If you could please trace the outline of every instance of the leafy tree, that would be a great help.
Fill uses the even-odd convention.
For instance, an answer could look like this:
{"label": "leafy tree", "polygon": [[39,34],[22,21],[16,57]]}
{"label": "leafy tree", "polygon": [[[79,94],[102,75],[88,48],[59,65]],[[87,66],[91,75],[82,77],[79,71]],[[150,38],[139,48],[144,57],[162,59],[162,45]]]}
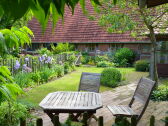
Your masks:
{"label": "leafy tree", "polygon": [[27,26],[28,21],[32,18],[32,13],[30,12],[26,14],[21,18],[17,20],[15,20],[15,21],[7,17],[9,16],[5,15],[4,14],[1,18],[0,16],[0,29],[11,29],[12,25],[14,27],[20,28],[24,26]]}
{"label": "leafy tree", "polygon": [[[156,32],[160,33],[164,33],[165,32],[168,25],[168,14],[167,16],[168,10],[168,4],[166,4],[151,8],[140,8],[138,5],[137,1],[133,0],[126,0],[128,1],[122,0],[102,0],[99,2],[103,5],[101,6],[95,6],[95,11],[100,15],[96,17],[98,20],[100,25],[106,28],[108,32],[114,33],[118,32],[119,33],[130,31],[131,35],[135,37],[136,38],[139,34],[138,39],[140,36],[140,40],[145,35],[149,34],[151,42],[151,62],[150,75],[153,80],[158,81],[157,71],[156,64],[156,44],[157,46],[156,39]],[[139,27],[141,30],[140,32],[138,29]],[[144,27],[143,28],[143,29],[140,28]]]}
{"label": "leafy tree", "polygon": [[20,87],[16,84],[14,84],[14,82],[10,72],[7,68],[8,67],[2,66],[0,68],[0,103],[4,100],[12,101],[10,100],[15,99],[16,99],[16,97],[17,95],[22,93],[22,91]]}
{"label": "leafy tree", "polygon": [[4,57],[5,55],[13,52],[14,51],[19,50],[19,47],[23,47],[24,44],[28,44],[29,46],[31,44],[31,40],[30,36],[33,36],[33,32],[28,28],[25,26],[21,28],[12,27],[10,31],[10,29],[4,29],[0,30],[0,56]]}
{"label": "leafy tree", "polygon": [[[31,11],[36,18],[37,18],[41,25],[44,30],[50,17],[52,18],[53,25],[54,27],[58,19],[64,15],[64,10],[66,5],[68,6],[70,11],[73,13],[74,11],[75,5],[79,2],[84,11],[85,9],[85,0],[1,0],[0,3],[0,20],[5,14],[6,16],[7,20],[15,22],[16,21],[21,18],[26,14]],[[98,0],[91,0],[93,4],[94,3],[99,4]]]}

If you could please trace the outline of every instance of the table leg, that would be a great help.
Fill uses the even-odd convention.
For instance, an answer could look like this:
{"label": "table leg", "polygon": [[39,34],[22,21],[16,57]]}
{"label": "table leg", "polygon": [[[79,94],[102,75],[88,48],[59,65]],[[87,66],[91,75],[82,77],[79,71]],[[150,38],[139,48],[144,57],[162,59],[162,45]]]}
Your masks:
{"label": "table leg", "polygon": [[[59,122],[59,113],[50,113],[50,112],[45,112],[49,116],[52,122],[54,124],[54,126],[60,126],[60,122]],[[55,118],[56,115],[58,117],[58,120],[57,120],[58,122],[55,123],[56,120],[53,119],[57,119]],[[55,124],[54,123],[55,123]]]}
{"label": "table leg", "polygon": [[83,113],[77,113],[76,115],[72,113],[70,114],[71,116],[70,117],[72,121],[76,121],[79,122],[78,117],[79,119],[79,116]]}

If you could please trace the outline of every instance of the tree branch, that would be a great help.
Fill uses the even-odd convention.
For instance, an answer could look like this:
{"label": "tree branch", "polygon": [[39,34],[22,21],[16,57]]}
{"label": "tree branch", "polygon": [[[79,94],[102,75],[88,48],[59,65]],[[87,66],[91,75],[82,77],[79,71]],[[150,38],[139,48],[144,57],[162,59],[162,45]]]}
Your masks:
{"label": "tree branch", "polygon": [[168,12],[166,11],[164,12],[155,19],[152,21],[152,24],[155,22],[165,14]]}

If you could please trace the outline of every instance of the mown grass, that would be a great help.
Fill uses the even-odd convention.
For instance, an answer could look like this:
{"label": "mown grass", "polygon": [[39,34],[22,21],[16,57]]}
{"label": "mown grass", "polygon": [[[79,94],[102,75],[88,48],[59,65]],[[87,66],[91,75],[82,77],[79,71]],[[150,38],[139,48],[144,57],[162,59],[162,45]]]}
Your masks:
{"label": "mown grass", "polygon": [[[48,93],[58,91],[77,91],[80,79],[81,74],[82,72],[86,72],[101,73],[103,69],[104,68],[99,68],[91,66],[79,67],[73,72],[64,76],[65,77],[59,78],[46,84],[41,85],[32,89],[25,94],[24,96],[20,97],[19,96],[19,101],[20,100],[33,103],[33,104],[38,105],[39,103]],[[133,69],[135,68],[116,68],[121,72],[123,76],[123,80],[122,84],[127,84],[133,82],[137,80],[141,77],[143,76],[147,76],[149,74],[145,72],[137,72]],[[101,92],[109,90],[113,90],[113,88],[105,87],[106,86],[101,86],[100,89]]]}

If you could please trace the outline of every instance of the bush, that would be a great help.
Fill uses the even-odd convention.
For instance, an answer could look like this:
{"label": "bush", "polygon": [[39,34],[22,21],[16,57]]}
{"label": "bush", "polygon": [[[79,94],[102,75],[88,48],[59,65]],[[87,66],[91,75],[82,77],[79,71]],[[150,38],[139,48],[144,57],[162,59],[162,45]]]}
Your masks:
{"label": "bush", "polygon": [[81,59],[81,63],[84,64],[88,64],[89,60],[90,60],[90,56],[82,56]]}
{"label": "bush", "polygon": [[109,61],[108,57],[105,55],[103,56],[95,56],[95,63],[101,62],[104,61]]}
{"label": "bush", "polygon": [[50,56],[52,55],[52,52],[46,48],[42,48],[36,51],[41,55],[45,55]]}
{"label": "bush", "polygon": [[149,71],[149,61],[145,60],[138,60],[140,61],[136,61],[135,66],[135,70],[138,71],[143,71],[141,72]]}
{"label": "bush", "polygon": [[155,101],[168,101],[168,86],[164,85],[161,85],[157,88],[159,89],[154,90],[152,94],[151,99]]}
{"label": "bush", "polygon": [[10,107],[9,108],[9,103],[7,102],[3,102],[0,106],[0,126],[18,126],[19,124],[20,118],[21,118],[25,119],[30,117],[30,115],[27,110],[27,107],[26,106],[19,103],[10,103]]}
{"label": "bush", "polygon": [[45,67],[41,69],[40,76],[42,82],[48,82],[48,81],[52,76],[54,72],[52,71],[54,70],[47,68],[49,67]]}
{"label": "bush", "polygon": [[68,58],[68,61],[70,66],[74,65],[74,64],[76,60],[76,56],[73,54],[74,55],[70,55]]}
{"label": "bush", "polygon": [[19,86],[23,88],[24,87],[28,87],[33,85],[34,84],[32,78],[31,77],[31,73],[21,72],[17,73],[14,77],[14,80]]}
{"label": "bush", "polygon": [[113,60],[115,61],[113,61],[116,65],[117,66],[121,67],[130,66],[133,64],[135,57],[135,53],[130,49],[126,48],[122,48],[118,50],[117,50],[115,54],[114,55],[114,59]]}
{"label": "bush", "polygon": [[58,43],[58,45],[57,46],[51,45],[52,50],[54,54],[58,54],[64,52],[66,52],[74,50],[74,46],[69,44],[70,43]]}
{"label": "bush", "polygon": [[60,77],[64,76],[64,66],[60,65],[55,65],[53,68],[53,69],[55,73],[55,75],[56,73],[58,77]]}
{"label": "bush", "polygon": [[41,80],[40,73],[41,72],[34,72],[36,73],[31,73],[31,79],[35,82],[39,84],[40,80]]}
{"label": "bush", "polygon": [[101,75],[101,79],[100,80],[102,85],[108,86],[109,87],[113,87],[113,88],[118,86],[118,85],[121,80],[122,76],[120,72],[121,71],[119,71],[115,68],[106,68],[102,71]]}
{"label": "bush", "polygon": [[71,66],[70,68],[69,62],[65,62],[64,65],[64,73],[66,74],[72,71]]}
{"label": "bush", "polygon": [[112,66],[112,63],[105,61],[101,61],[97,63],[97,67],[108,67]]}

